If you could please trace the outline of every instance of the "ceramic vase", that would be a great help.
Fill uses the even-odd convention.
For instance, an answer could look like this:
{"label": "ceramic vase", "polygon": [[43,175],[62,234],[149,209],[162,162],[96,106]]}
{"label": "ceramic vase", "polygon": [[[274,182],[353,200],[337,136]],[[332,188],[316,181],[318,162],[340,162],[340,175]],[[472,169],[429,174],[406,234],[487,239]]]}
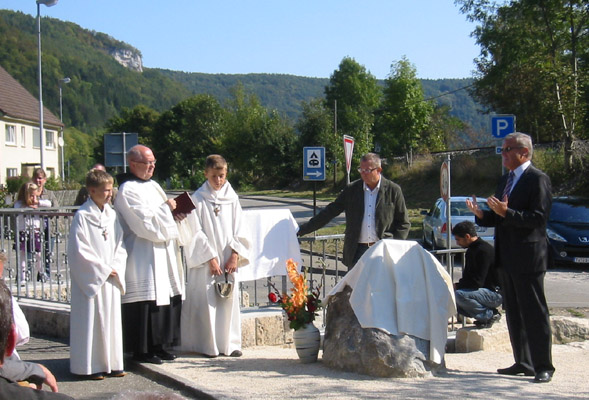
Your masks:
{"label": "ceramic vase", "polygon": [[294,331],[293,337],[296,350],[300,360],[303,363],[311,363],[317,361],[320,344],[320,331],[312,322],[299,329]]}

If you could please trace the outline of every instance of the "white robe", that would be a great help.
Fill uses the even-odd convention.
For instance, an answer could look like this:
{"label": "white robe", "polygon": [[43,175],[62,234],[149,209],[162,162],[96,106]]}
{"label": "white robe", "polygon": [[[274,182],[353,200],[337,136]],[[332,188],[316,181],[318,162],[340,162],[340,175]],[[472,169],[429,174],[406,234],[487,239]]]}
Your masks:
{"label": "white robe", "polygon": [[[107,204],[102,212],[92,200],[88,199],[80,208],[75,215],[71,225],[68,243],[68,259],[72,281],[71,294],[70,335],[70,371],[75,374],[86,375],[97,373],[107,373],[124,369],[123,360],[121,309],[121,296],[125,291],[125,272],[127,256],[123,241],[123,231],[116,217],[115,211]],[[117,272],[116,278],[109,276],[113,270]]]}
{"label": "white robe", "polygon": [[181,320],[182,350],[194,351],[209,355],[225,354],[230,355],[233,351],[241,349],[241,331],[239,301],[239,271],[233,274],[234,282],[233,291],[229,298],[220,298],[215,290],[216,279],[224,279],[224,275],[216,278],[210,274],[209,260],[216,257],[222,270],[234,249],[238,254],[238,268],[248,263],[250,243],[248,237],[246,227],[241,225],[241,208],[238,197],[228,182],[216,193],[206,181],[192,196],[197,208],[187,218],[194,235],[192,242],[185,249],[188,268],[187,297],[182,309]]}
{"label": "white robe", "polygon": [[[16,332],[16,346],[21,346],[29,342],[30,336],[30,330],[28,322],[26,318],[15,297],[12,297],[13,314],[13,318]],[[13,352],[13,356],[20,360],[16,347]]]}
{"label": "white robe", "polygon": [[177,241],[179,234],[177,226],[169,207],[166,203],[167,197],[162,188],[154,181],[131,180],[124,182],[120,187],[114,205],[124,232],[125,242],[128,253],[126,276],[127,291],[122,300],[123,304],[145,301],[156,301],[157,306],[169,305],[171,296],[184,295],[184,276]]}

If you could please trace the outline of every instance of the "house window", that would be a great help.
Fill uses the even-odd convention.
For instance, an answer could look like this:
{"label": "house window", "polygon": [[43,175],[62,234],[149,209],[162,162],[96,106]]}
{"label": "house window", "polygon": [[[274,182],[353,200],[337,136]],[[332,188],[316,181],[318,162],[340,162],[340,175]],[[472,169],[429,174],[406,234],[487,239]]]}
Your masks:
{"label": "house window", "polygon": [[18,172],[16,168],[7,168],[6,170],[6,174],[7,178],[16,177],[18,176]]}
{"label": "house window", "polygon": [[51,149],[55,148],[55,132],[46,130],[45,133],[46,144],[46,148]]}
{"label": "house window", "polygon": [[21,134],[20,143],[21,147],[26,147],[26,130],[24,126],[21,126]]}
{"label": "house window", "polygon": [[16,145],[16,127],[13,125],[7,125],[5,126],[6,130],[5,143],[9,145]]}
{"label": "house window", "polygon": [[41,143],[40,139],[39,128],[33,128],[33,147],[36,148],[40,148],[40,143]]}

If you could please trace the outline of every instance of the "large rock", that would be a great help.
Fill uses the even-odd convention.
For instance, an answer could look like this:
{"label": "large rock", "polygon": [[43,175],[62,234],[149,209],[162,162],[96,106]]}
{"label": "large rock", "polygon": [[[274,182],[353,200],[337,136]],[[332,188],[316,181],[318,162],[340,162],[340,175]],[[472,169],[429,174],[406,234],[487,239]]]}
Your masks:
{"label": "large rock", "polygon": [[429,360],[430,341],[407,335],[392,335],[380,329],[361,327],[350,305],[349,300],[352,289],[347,285],[344,290],[331,297],[328,303],[322,361],[329,367],[379,377],[425,377],[445,370],[444,366],[435,363]]}

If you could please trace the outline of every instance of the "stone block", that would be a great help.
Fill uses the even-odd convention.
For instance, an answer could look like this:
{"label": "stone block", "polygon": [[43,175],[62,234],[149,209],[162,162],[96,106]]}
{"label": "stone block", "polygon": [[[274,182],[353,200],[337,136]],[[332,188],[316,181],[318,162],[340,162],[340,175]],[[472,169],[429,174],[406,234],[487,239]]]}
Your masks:
{"label": "stone block", "polygon": [[284,324],[282,315],[274,315],[272,316],[258,317],[255,324],[256,336],[256,345],[263,346],[280,345],[284,343]]}
{"label": "stone block", "polygon": [[256,345],[256,318],[242,318],[241,323],[241,328],[242,346],[243,348],[252,347]]}

